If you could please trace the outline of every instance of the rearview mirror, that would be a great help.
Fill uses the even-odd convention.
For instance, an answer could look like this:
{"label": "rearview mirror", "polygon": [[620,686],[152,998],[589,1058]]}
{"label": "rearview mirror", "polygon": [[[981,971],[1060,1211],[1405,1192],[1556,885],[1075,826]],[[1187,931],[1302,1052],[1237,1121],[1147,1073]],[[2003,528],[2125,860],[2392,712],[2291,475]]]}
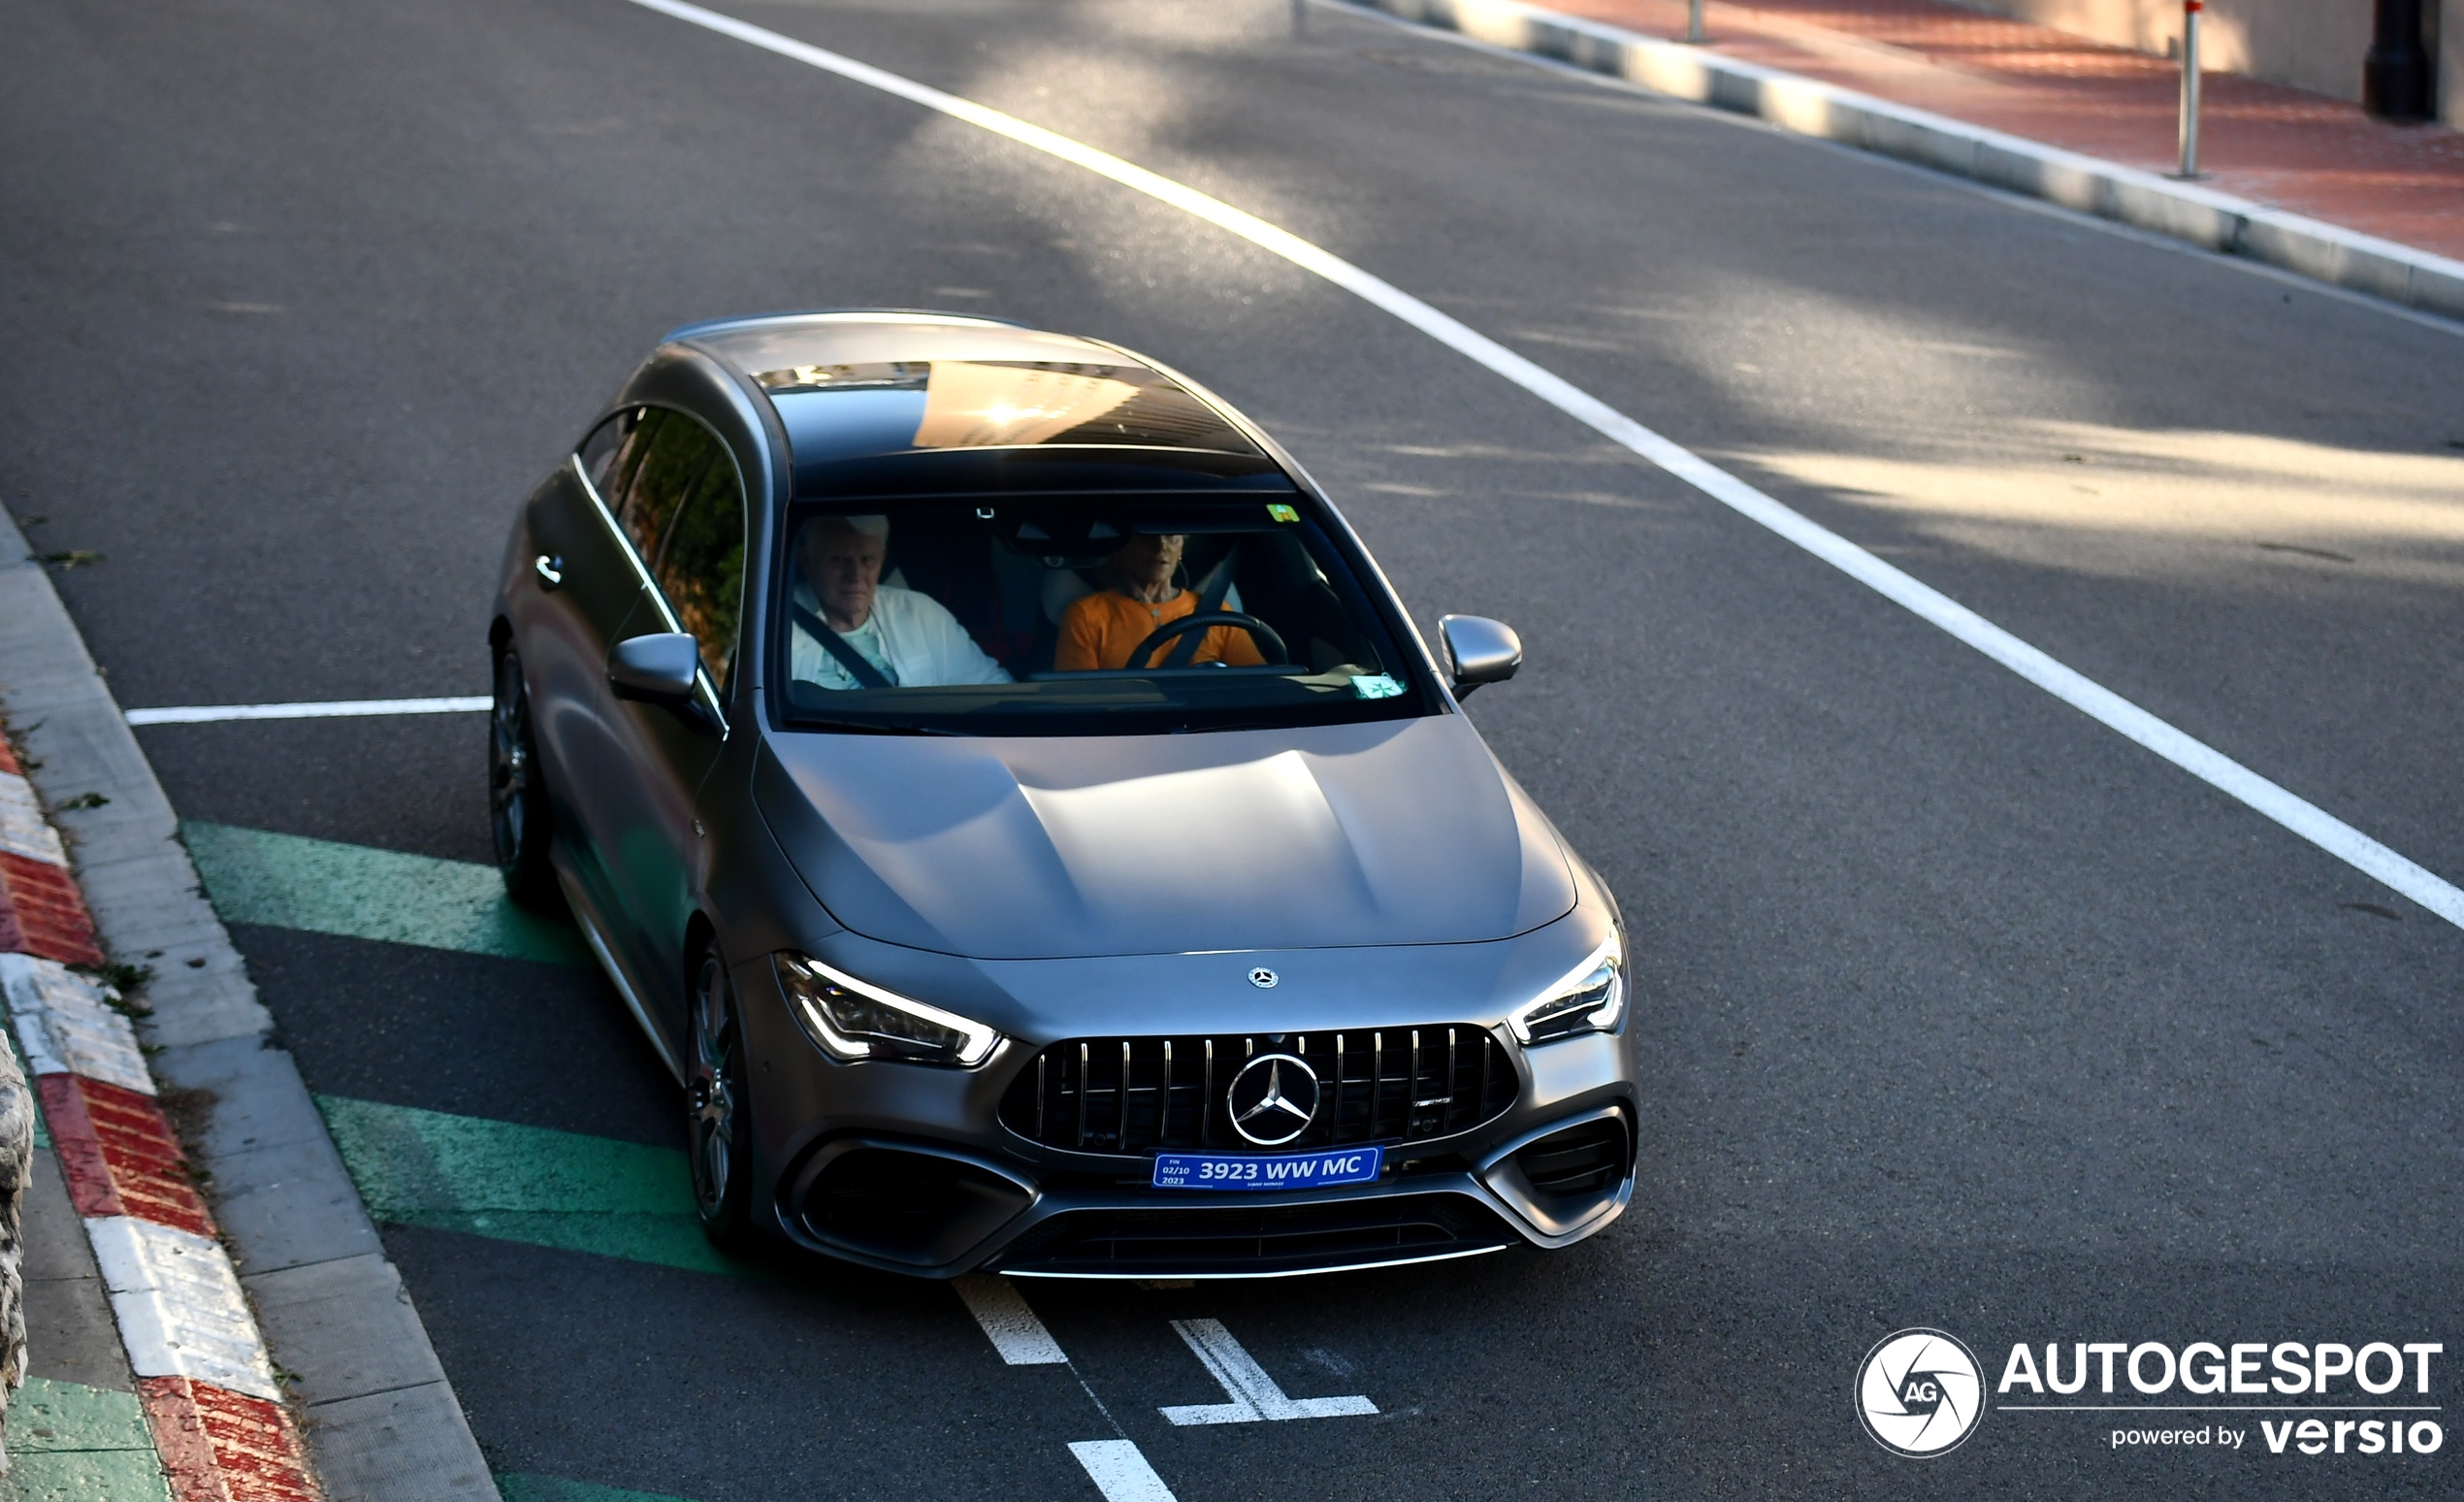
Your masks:
{"label": "rearview mirror", "polygon": [[1447,615],[1441,618],[1439,625],[1456,698],[1465,698],[1479,684],[1504,681],[1515,675],[1522,662],[1522,647],[1517,634],[1502,622],[1478,616]]}
{"label": "rearview mirror", "polygon": [[608,658],[608,680],[617,698],[660,705],[672,709],[684,709],[691,703],[698,667],[698,648],[695,637],[688,634],[663,633],[634,637],[618,643]]}

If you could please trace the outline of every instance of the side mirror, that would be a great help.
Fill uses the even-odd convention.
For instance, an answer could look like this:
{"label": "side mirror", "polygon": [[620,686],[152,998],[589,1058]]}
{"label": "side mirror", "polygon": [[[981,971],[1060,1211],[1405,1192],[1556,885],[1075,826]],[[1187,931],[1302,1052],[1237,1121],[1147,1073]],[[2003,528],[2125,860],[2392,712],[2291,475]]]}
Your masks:
{"label": "side mirror", "polygon": [[617,643],[608,660],[608,680],[618,699],[647,702],[682,712],[691,706],[698,667],[698,649],[695,637],[677,632],[639,636]]}
{"label": "side mirror", "polygon": [[1476,616],[1447,615],[1441,618],[1439,625],[1456,698],[1466,697],[1480,684],[1504,681],[1513,676],[1522,663],[1522,647],[1516,632],[1500,621]]}

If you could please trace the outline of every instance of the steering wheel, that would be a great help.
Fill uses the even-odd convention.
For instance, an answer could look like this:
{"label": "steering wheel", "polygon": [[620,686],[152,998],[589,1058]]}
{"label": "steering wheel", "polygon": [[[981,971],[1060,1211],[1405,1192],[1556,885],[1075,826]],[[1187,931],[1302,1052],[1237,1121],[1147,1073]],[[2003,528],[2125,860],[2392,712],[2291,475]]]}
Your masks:
{"label": "steering wheel", "polygon": [[1210,611],[1193,613],[1156,628],[1129,655],[1127,662],[1133,669],[1150,663],[1151,654],[1166,642],[1195,631],[1211,630],[1219,626],[1239,627],[1247,631],[1268,664],[1286,665],[1290,661],[1284,640],[1270,626],[1253,616],[1234,611]]}

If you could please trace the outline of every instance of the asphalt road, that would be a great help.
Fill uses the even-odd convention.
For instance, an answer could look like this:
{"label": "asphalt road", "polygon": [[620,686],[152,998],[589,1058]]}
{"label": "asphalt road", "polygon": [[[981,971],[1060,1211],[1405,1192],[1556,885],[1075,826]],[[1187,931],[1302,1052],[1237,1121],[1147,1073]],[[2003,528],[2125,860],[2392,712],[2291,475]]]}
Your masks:
{"label": "asphalt road", "polygon": [[[1106,336],[1191,371],[1281,436],[1353,517],[1415,611],[1495,613],[1523,631],[1530,666],[1472,710],[1508,766],[1620,893],[1636,940],[1648,1104],[1635,1210],[1571,1253],[1252,1287],[1028,1290],[1075,1367],[1005,1368],[946,1289],[825,1269],[740,1280],[423,1228],[386,1233],[492,1466],[713,1502],[797,1495],[1095,1495],[1064,1445],[1125,1434],[1182,1498],[2060,1494],[2455,1495],[2458,1457],[2268,1454],[2111,1449],[2104,1416],[1996,1413],[1951,1457],[1901,1461],[1861,1434],[1848,1395],[1859,1357],[1891,1329],[1947,1327],[1997,1371],[2014,1341],[2442,1341],[2461,1360],[2459,932],[1376,310],[1173,210],[947,119],[616,0],[0,0],[1,497],[41,548],[105,553],[58,582],[122,703],[141,705],[484,693],[484,610],[512,510],[662,330],[696,317],[802,306],[950,307]],[[2456,653],[2464,605],[2464,336],[1864,157],[1319,9],[1296,38],[1286,3],[728,3],[730,13],[1046,124],[1251,210],[1431,300],[2450,880],[2464,874]],[[236,936],[315,1091],[656,1145],[681,1139],[678,1100],[599,979],[521,962],[244,926]],[[486,860],[481,727],[475,718],[153,728],[144,742],[184,817],[468,861]],[[1166,1322],[1217,1318],[1295,1394],[1366,1393],[1378,1417],[1174,1429],[1155,1410],[1220,1396]]]}

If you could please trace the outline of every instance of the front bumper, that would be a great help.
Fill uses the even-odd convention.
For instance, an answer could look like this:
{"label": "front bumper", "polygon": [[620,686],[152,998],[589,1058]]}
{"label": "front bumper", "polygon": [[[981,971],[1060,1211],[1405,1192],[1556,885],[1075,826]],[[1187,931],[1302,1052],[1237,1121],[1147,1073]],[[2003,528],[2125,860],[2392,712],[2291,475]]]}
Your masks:
{"label": "front bumper", "polygon": [[[1198,1278],[1273,1277],[1432,1261],[1478,1255],[1519,1244],[1560,1248],[1598,1232],[1622,1213],[1633,1192],[1632,1131],[1628,1113],[1611,1105],[1545,1126],[1506,1147],[1474,1169],[1402,1174],[1351,1191],[1228,1194],[1157,1190],[1136,1197],[1049,1193],[1017,1223],[999,1248],[980,1265],[1014,1275],[1064,1278]],[[1570,1195],[1538,1192],[1522,1166],[1560,1142],[1598,1136],[1613,1165],[1605,1182]]]}
{"label": "front bumper", "polygon": [[[1610,1105],[1529,1133],[1475,1167],[1396,1173],[1355,1188],[1282,1192],[1217,1192],[1040,1183],[1011,1164],[923,1139],[849,1134],[824,1143],[782,1184],[776,1210],[783,1233],[808,1249],[891,1270],[943,1277],[978,1270],[1058,1278],[1185,1278],[1276,1277],[1470,1257],[1518,1244],[1561,1247],[1594,1234],[1621,1213],[1632,1194],[1632,1133],[1627,1111]],[[1605,1160],[1573,1193],[1536,1189],[1528,1164],[1572,1157]]]}
{"label": "front bumper", "polygon": [[1509,1106],[1469,1131],[1387,1144],[1384,1173],[1374,1183],[1291,1192],[1152,1189],[1152,1155],[1065,1151],[1033,1142],[1001,1124],[1000,1098],[1036,1051],[1014,1040],[980,1070],[958,1070],[882,1062],[839,1064],[821,1057],[794,1027],[765,960],[736,970],[754,1060],[758,1159],[771,1226],[802,1248],[883,1269],[934,1278],[984,1270],[1025,1276],[1143,1278],[1269,1277],[1469,1257],[1516,1245],[1560,1248],[1598,1232],[1620,1215],[1632,1193],[1637,1117],[1630,1043],[1624,1035],[1594,1035],[1515,1050],[1518,1088]]}

